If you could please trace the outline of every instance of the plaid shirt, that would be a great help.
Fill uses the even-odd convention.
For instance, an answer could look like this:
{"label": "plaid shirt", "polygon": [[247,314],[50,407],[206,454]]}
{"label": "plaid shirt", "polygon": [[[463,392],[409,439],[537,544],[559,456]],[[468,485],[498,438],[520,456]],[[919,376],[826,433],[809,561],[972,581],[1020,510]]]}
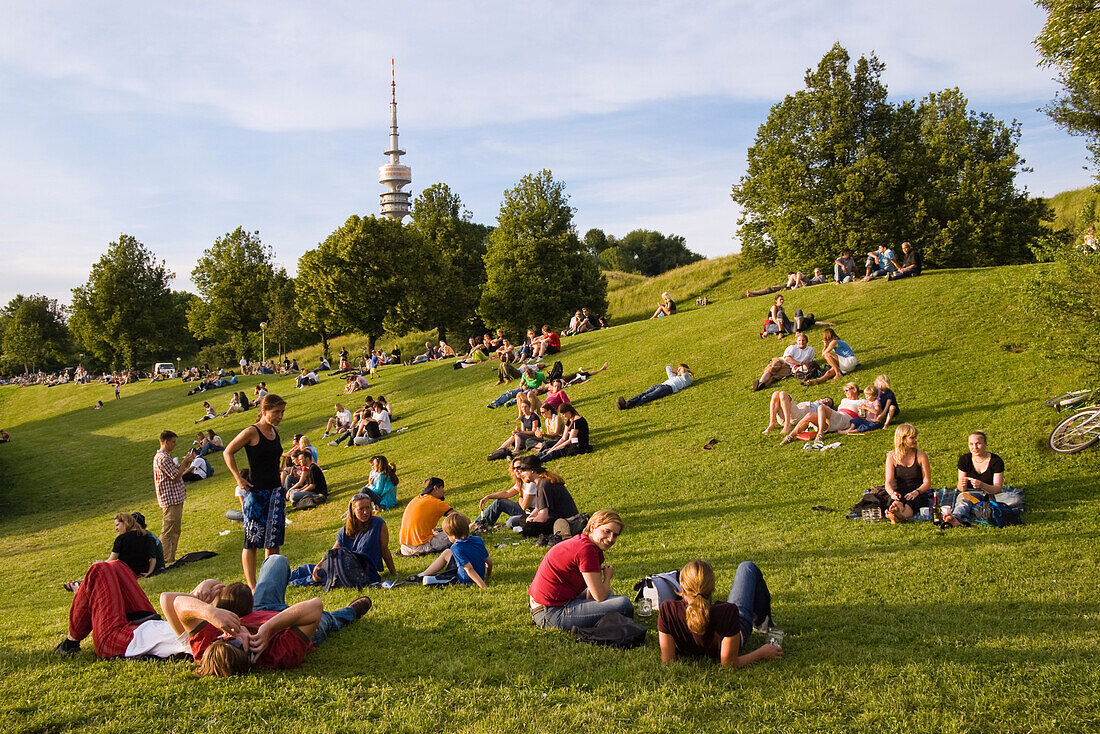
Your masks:
{"label": "plaid shirt", "polygon": [[158,504],[161,508],[183,504],[186,497],[185,483],[178,476],[178,469],[176,464],[167,452],[160,450],[155,455],[153,461],[153,473],[155,490]]}

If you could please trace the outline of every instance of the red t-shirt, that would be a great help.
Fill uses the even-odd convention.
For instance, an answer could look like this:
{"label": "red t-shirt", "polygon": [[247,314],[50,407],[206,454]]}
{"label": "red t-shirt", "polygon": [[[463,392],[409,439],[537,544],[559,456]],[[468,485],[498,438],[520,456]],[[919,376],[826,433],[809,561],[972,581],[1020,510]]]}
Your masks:
{"label": "red t-shirt", "polygon": [[559,543],[549,550],[541,563],[527,592],[536,603],[546,606],[562,606],[578,597],[587,588],[582,573],[599,573],[602,567],[604,558],[602,551],[593,544],[586,534],[581,534]]}
{"label": "red t-shirt", "polygon": [[[313,645],[297,627],[291,627],[278,632],[256,662],[258,666],[273,669],[288,669],[302,665]],[[222,636],[222,631],[212,625],[204,623],[188,639],[195,661],[200,661],[207,647]],[[240,619],[242,623],[252,634],[256,632],[263,623],[275,616],[279,612],[271,611],[254,611]]]}
{"label": "red t-shirt", "polygon": [[659,608],[658,631],[671,635],[675,642],[678,654],[686,656],[720,658],[721,645],[723,637],[731,637],[741,633],[739,610],[735,603],[717,602],[711,605],[709,630],[706,635],[697,635],[688,628],[686,618],[687,600],[670,600],[662,603]]}
{"label": "red t-shirt", "polygon": [[559,334],[555,331],[551,331],[548,335],[548,346],[555,349],[560,350],[561,346],[560,338]]}

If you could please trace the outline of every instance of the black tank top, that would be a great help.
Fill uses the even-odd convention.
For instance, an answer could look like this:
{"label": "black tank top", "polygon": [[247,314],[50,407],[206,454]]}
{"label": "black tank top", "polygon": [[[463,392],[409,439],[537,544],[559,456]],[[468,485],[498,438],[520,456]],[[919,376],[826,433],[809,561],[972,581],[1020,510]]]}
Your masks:
{"label": "black tank top", "polygon": [[252,486],[257,489],[264,490],[275,488],[280,486],[279,464],[282,452],[278,431],[274,428],[275,434],[274,439],[267,439],[258,426],[254,424],[259,437],[258,443],[254,446],[248,444],[244,446],[249,463]]}
{"label": "black tank top", "polygon": [[895,479],[898,492],[903,495],[920,487],[923,483],[923,471],[920,463],[914,455],[914,463],[910,466],[906,466],[902,464],[895,459]]}

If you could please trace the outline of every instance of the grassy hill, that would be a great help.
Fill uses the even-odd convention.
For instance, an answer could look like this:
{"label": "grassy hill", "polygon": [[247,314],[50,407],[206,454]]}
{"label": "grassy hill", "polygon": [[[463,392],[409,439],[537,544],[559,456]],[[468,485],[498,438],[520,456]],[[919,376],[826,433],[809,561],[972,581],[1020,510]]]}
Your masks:
{"label": "grassy hill", "polygon": [[[614,508],[624,515],[626,530],[608,556],[620,594],[643,576],[704,556],[715,565],[720,589],[728,589],[737,562],[751,558],[763,569],[772,590],[776,622],[788,632],[783,660],[735,671],[695,662],[661,666],[654,631],[643,649],[617,651],[581,645],[565,634],[537,631],[526,612],[525,591],[543,551],[500,530],[485,537],[497,565],[489,590],[404,588],[371,592],[376,606],[362,621],[333,637],[299,669],[229,681],[193,680],[185,663],[93,662],[89,643],[75,660],[60,660],[48,652],[64,636],[70,595],[59,587],[110,551],[113,513],[141,509],[160,530],[149,474],[158,431],[168,426],[186,438],[202,402],[179,384],[129,386],[115,403],[107,386],[0,388],[0,423],[15,440],[0,447],[0,570],[8,588],[0,598],[0,715],[5,730],[197,731],[515,731],[587,728],[592,731],[1092,731],[1100,727],[1097,542],[1100,534],[1100,449],[1062,458],[1044,447],[1057,416],[1041,400],[1080,384],[1072,367],[1050,363],[1032,345],[1020,288],[1040,266],[931,272],[911,281],[819,286],[787,295],[787,305],[835,322],[863,363],[852,377],[862,386],[885,372],[931,461],[934,487],[952,484],[968,432],[981,427],[1007,464],[1006,483],[1027,489],[1029,508],[1024,527],[937,532],[926,523],[897,527],[844,520],[843,513],[866,488],[880,483],[893,432],[841,438],[841,448],[818,454],[762,434],[770,391],[750,393],[747,385],[786,343],[756,337],[770,299],[738,297],[746,286],[774,283],[775,273],[744,271],[725,258],[697,263],[653,280],[624,285],[611,292],[616,328],[566,339],[562,358],[567,370],[610,362],[610,370],[568,392],[591,425],[595,453],[554,463],[583,510]],[[430,474],[446,478],[449,502],[472,517],[481,496],[505,487],[505,466],[484,459],[508,434],[514,412],[483,407],[501,390],[489,365],[456,372],[448,364],[384,368],[369,392],[390,398],[403,433],[367,448],[319,448],[334,499],[316,510],[291,514],[284,551],[293,564],[316,561],[331,544],[347,501],[365,480],[369,455],[382,452],[399,465],[401,500],[407,500]],[[240,579],[241,527],[223,519],[235,502],[228,472],[220,465],[214,479],[189,486],[180,551],[214,549],[217,558],[141,582],[149,594],[189,588],[206,576]],[[289,403],[281,434],[303,432],[318,440],[342,385],[336,377],[299,392],[288,378],[267,380]],[[619,412],[613,402],[663,379],[663,364],[684,361],[694,369],[697,383],[686,391],[634,411]],[[686,307],[675,318],[640,320],[666,288]],[[840,392],[838,384],[806,389],[789,380],[781,385],[799,400]],[[230,438],[252,419],[238,415],[204,424]],[[326,606],[343,605],[356,593],[341,589],[324,595]],[[397,558],[400,576],[422,569],[424,560]],[[694,308],[699,293],[717,298],[713,306]],[[230,391],[205,395],[223,409]],[[395,535],[401,511],[384,514]],[[713,451],[700,450],[711,437],[721,439]]]}
{"label": "grassy hill", "polygon": [[1090,225],[1094,225],[1100,217],[1097,207],[1100,202],[1100,190],[1091,186],[1078,189],[1065,191],[1050,197],[1047,201],[1054,209],[1053,226],[1054,230],[1066,230],[1071,234],[1075,242],[1079,242]]}

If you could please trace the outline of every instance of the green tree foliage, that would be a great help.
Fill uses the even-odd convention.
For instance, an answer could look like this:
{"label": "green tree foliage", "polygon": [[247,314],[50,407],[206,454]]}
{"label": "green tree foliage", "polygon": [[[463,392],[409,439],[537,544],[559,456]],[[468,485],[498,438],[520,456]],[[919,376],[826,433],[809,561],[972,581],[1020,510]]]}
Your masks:
{"label": "green tree foliage", "polygon": [[328,335],[345,331],[356,330],[368,335],[370,348],[387,328],[399,334],[424,321],[428,308],[424,290],[438,286],[440,261],[417,230],[387,218],[352,216],[316,248],[303,254],[299,261],[296,289],[300,322],[303,327],[321,332],[326,352]]}
{"label": "green tree foliage", "polygon": [[593,257],[597,257],[613,243],[614,238],[606,235],[603,230],[596,228],[591,228],[585,234],[583,240],[586,251]]}
{"label": "green tree foliage", "polygon": [[109,243],[107,251],[93,267],[87,283],[74,289],[69,326],[76,340],[101,363],[113,369],[134,367],[167,357],[185,339],[183,314],[180,310],[182,299],[169,291],[169,283],[175,277],[162,262],[156,262],[152,253],[132,236],[121,234],[117,242]]}
{"label": "green tree foliage", "polygon": [[1093,375],[1100,366],[1100,303],[1100,252],[1088,252],[1079,247],[1062,247],[1054,264],[1041,272],[1030,286],[1026,303],[1033,314],[1044,349],[1050,355],[1091,365]]}
{"label": "green tree foliage", "polygon": [[1015,189],[1015,175],[1024,165],[1016,150],[1020,128],[968,110],[966,98],[956,89],[930,94],[920,103],[889,104],[881,76],[884,66],[874,55],[851,64],[847,51],[837,43],[805,77],[806,87],[773,107],[748,153],[748,170],[731,193],[742,209],[739,228],[743,251],[750,259],[803,269],[831,262],[842,249],[864,252],[883,242],[894,246],[906,239],[923,250],[927,266],[968,266],[1029,260],[1028,244],[1038,235],[1045,207]]}
{"label": "green tree foliage", "polygon": [[1043,65],[1055,69],[1063,90],[1045,110],[1056,123],[1072,133],[1085,136],[1088,140],[1094,163],[1100,163],[1100,40],[1100,15],[1094,0],[1037,0],[1036,4],[1046,10],[1048,15],[1044,28],[1035,41]]}
{"label": "green tree foliage", "polygon": [[21,366],[24,372],[45,368],[49,369],[62,363],[69,351],[69,336],[65,321],[64,309],[55,300],[40,294],[25,297],[21,293],[11,300],[0,318],[3,324],[2,337],[3,360],[6,366]]}
{"label": "green tree foliage", "polygon": [[550,171],[545,169],[536,174],[528,174],[513,188],[505,192],[498,218],[498,225],[489,236],[488,250],[485,259],[487,280],[482,292],[479,313],[485,323],[494,328],[504,328],[515,334],[530,326],[546,323],[561,324],[577,309],[585,305],[597,313],[605,313],[607,284],[595,261],[584,249],[573,227],[573,209],[569,204],[564,183],[554,180]]}
{"label": "green tree foliage", "polygon": [[190,275],[199,292],[199,299],[192,302],[187,314],[189,328],[196,337],[224,341],[235,335],[246,344],[251,335],[259,331],[259,324],[268,318],[269,294],[276,281],[276,272],[271,248],[263,244],[257,232],[248,232],[239,227],[234,231],[216,239],[212,246],[205,251]]}
{"label": "green tree foliage", "polygon": [[436,326],[441,340],[445,340],[450,332],[464,338],[480,331],[480,325],[476,312],[486,278],[484,260],[487,236],[491,228],[471,222],[471,213],[463,207],[459,196],[443,183],[436,183],[422,191],[415,199],[412,214],[412,225],[419,233],[428,247],[434,250],[440,261],[436,288],[421,288],[429,301],[425,306],[427,326]]}
{"label": "green tree foliage", "polygon": [[290,351],[308,345],[312,341],[307,330],[300,325],[296,302],[295,280],[289,277],[281,269],[276,272],[274,282],[268,296],[268,318],[266,322],[267,355],[272,356]]}
{"label": "green tree foliage", "polygon": [[639,229],[631,232],[616,242],[617,246],[631,261],[634,269],[626,272],[637,272],[647,276],[655,276],[675,268],[701,260],[702,256],[689,250],[686,246],[684,237],[677,235],[665,236],[659,232]]}

